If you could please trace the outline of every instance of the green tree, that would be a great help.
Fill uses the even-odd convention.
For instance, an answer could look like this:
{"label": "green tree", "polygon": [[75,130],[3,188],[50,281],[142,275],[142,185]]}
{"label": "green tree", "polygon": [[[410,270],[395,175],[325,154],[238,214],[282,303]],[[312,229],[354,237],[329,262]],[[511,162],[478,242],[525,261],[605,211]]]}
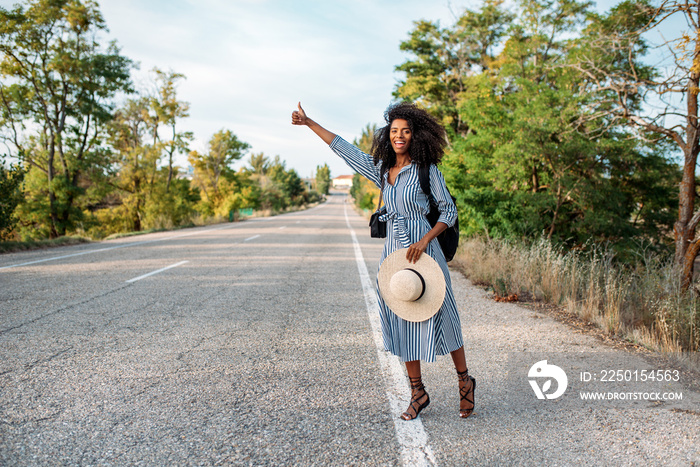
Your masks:
{"label": "green tree", "polygon": [[[353,175],[352,184],[350,190],[350,194],[353,198],[357,207],[361,209],[370,210],[376,209],[376,203],[378,200],[379,189],[370,181],[356,173]],[[377,130],[377,124],[367,124],[363,130],[359,139],[355,139],[353,144],[366,153],[370,153],[374,135]]]}
{"label": "green tree", "polygon": [[370,154],[375,132],[376,133],[378,129],[377,123],[374,124],[367,124],[363,129],[361,135],[359,139],[356,138],[352,143],[364,152]]}
{"label": "green tree", "polygon": [[0,240],[4,240],[9,239],[11,235],[17,220],[14,211],[23,198],[22,187],[25,172],[18,164],[6,166],[4,158],[0,158]]}
{"label": "green tree", "polygon": [[253,154],[250,156],[249,163],[251,169],[251,173],[258,176],[265,176],[270,168],[270,162],[268,157],[261,153],[257,154]]}
{"label": "green tree", "polygon": [[281,211],[291,206],[302,205],[309,200],[304,183],[295,170],[286,170],[286,163],[277,155],[273,160],[262,153],[251,155],[249,162],[250,167],[246,169],[247,176],[259,187],[259,197],[255,207],[277,211]]}
{"label": "green tree", "polygon": [[[570,244],[583,244],[591,240],[622,242],[637,236],[652,236],[659,242],[668,230],[670,189],[677,175],[676,167],[661,156],[664,147],[655,147],[631,136],[628,128],[619,121],[590,110],[598,103],[594,97],[584,91],[589,84],[589,77],[567,64],[589,16],[589,4],[566,0],[558,1],[520,0],[517,18],[507,30],[502,25],[508,15],[498,11],[500,3],[487,4],[478,12],[466,11],[453,28],[446,28],[432,38],[430,50],[452,49],[454,38],[482,21],[495,31],[488,39],[482,35],[482,47],[468,40],[463,49],[471,64],[466,71],[455,66],[454,54],[431,53],[433,66],[406,70],[408,78],[397,87],[397,94],[416,98],[452,127],[451,148],[443,161],[443,168],[448,184],[458,199],[463,228],[467,233],[528,238],[544,233],[550,238]],[[407,42],[407,50],[414,50],[417,58],[406,63],[423,63],[421,42]],[[421,83],[434,82],[433,88],[416,86]],[[654,177],[640,175],[653,169]],[[648,208],[653,205],[657,208],[657,216]],[[434,89],[450,90],[439,94]]]}
{"label": "green tree", "polygon": [[30,202],[45,211],[36,217],[52,238],[62,235],[78,221],[82,211],[76,205],[85,192],[85,173],[97,167],[107,168],[110,160],[100,146],[104,125],[111,117],[110,106],[112,98],[119,92],[129,92],[131,61],[122,56],[113,42],[105,48],[97,41],[106,27],[96,2],[73,0],[27,0],[24,7],[18,6],[11,10],[0,8],[0,113],[0,122],[5,140],[16,150],[16,155],[33,175],[34,183],[28,187],[43,189],[27,192],[27,197],[46,196],[46,202]]}
{"label": "green tree", "polygon": [[[154,142],[160,143],[164,150],[168,161],[168,173],[165,192],[169,191],[174,172],[173,163],[175,152],[185,153],[189,151],[188,144],[193,138],[193,132],[178,131],[177,127],[178,119],[189,117],[189,103],[177,100],[176,90],[178,81],[186,77],[182,74],[171,71],[165,72],[155,67],[153,71],[156,76],[157,89],[156,96],[151,98],[151,105],[154,112],[154,118],[157,123],[154,127]],[[158,130],[160,124],[164,126],[170,131],[168,139],[162,139]]]}
{"label": "green tree", "polygon": [[[156,182],[149,195],[144,210],[144,228],[151,229],[170,229],[179,226],[192,224],[192,217],[196,212],[196,206],[202,200],[198,189],[192,187],[189,180],[177,177],[178,173],[178,168],[174,166],[172,175],[168,167],[161,167],[156,177]],[[172,177],[169,184],[168,177]]]}
{"label": "green tree", "polygon": [[229,184],[235,180],[236,174],[232,167],[233,163],[242,158],[246,151],[250,148],[249,144],[239,140],[237,136],[229,130],[221,130],[213,135],[209,141],[207,154],[200,154],[195,151],[190,152],[188,159],[194,170],[193,184],[201,190],[206,207],[205,212],[212,215],[220,206],[226,194],[221,189],[222,182],[228,180]]}
{"label": "green tree", "polygon": [[[696,259],[700,253],[700,240],[697,236],[697,229],[700,222],[700,211],[697,207],[696,173],[700,146],[700,124],[698,120],[698,94],[700,90],[700,4],[696,1],[665,0],[656,7],[646,0],[622,1],[607,14],[598,16],[587,27],[569,64],[587,78],[589,85],[585,90],[595,97],[597,104],[592,110],[598,115],[605,115],[608,119],[625,121],[640,138],[653,141],[661,138],[682,153],[682,177],[678,187],[678,216],[673,227],[675,239],[675,260],[680,269],[683,286],[687,289],[692,281]],[[667,22],[672,18],[687,25],[687,29],[678,31],[676,36],[666,39],[665,45],[671,63],[664,63],[663,70],[639,62],[650,47],[643,35]],[[659,109],[650,113],[649,108]]]}
{"label": "green tree", "polygon": [[453,134],[466,135],[469,130],[468,122],[463,121],[458,108],[460,97],[470,76],[477,72],[488,70],[494,61],[494,55],[515,16],[503,7],[504,0],[486,0],[479,11],[466,10],[458,19],[453,28],[441,28],[438,23],[426,21],[417,21],[408,39],[400,44],[401,50],[412,54],[412,58],[397,66],[396,70],[406,73],[406,79],[400,82],[394,93],[395,97],[413,101],[430,110]]}
{"label": "green tree", "polygon": [[301,179],[295,170],[291,169],[287,171],[285,162],[281,160],[277,155],[270,166],[268,173],[270,178],[279,189],[284,197],[284,208],[294,205],[299,205],[304,203],[306,198],[304,196],[306,189]]}
{"label": "green tree", "polygon": [[331,183],[331,175],[329,166],[326,163],[322,166],[317,166],[316,171],[315,179],[316,183],[316,190],[323,195],[328,195]]}
{"label": "green tree", "polygon": [[121,202],[125,210],[124,214],[129,220],[129,230],[140,231],[143,227],[143,217],[148,195],[152,194],[157,164],[160,157],[159,146],[146,143],[153,131],[153,119],[149,116],[150,104],[149,99],[145,97],[140,98],[128,100],[124,106],[116,112],[115,117],[109,126],[110,130],[110,142],[115,151],[116,186],[127,195],[122,197]]}

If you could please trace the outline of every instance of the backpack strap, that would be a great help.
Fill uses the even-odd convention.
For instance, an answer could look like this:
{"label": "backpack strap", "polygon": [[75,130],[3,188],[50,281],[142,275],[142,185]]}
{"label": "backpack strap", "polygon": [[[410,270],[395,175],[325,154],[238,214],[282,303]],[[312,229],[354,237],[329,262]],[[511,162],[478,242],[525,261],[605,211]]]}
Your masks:
{"label": "backpack strap", "polygon": [[419,180],[421,189],[428,198],[430,206],[437,206],[437,204],[434,200],[432,196],[430,185],[430,176],[429,174],[430,170],[430,166],[419,166]]}

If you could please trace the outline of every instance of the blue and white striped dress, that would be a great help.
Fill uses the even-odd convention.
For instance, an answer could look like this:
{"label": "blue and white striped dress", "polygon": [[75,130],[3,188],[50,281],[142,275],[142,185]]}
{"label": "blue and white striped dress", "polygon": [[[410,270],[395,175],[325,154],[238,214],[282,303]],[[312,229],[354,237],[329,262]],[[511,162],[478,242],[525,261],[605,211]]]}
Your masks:
{"label": "blue and white striped dress", "polygon": [[[451,285],[447,264],[438,240],[434,238],[425,251],[440,264],[446,281],[446,295],[441,309],[430,319],[422,322],[409,322],[399,317],[389,309],[383,300],[377,286],[377,290],[384,347],[403,361],[423,360],[429,362],[435,361],[436,355],[444,355],[463,346],[463,340],[459,316]],[[393,186],[388,183],[388,173],[384,174],[383,199],[387,209],[387,236],[381,258],[380,265],[388,255],[400,248],[406,248],[420,240],[431,228],[426,216],[430,209],[428,198],[421,189],[419,179],[419,167],[415,162],[400,169]],[[337,135],[330,145],[331,149],[353,169],[380,187],[380,164],[374,165],[373,158]],[[430,165],[430,187],[441,214],[438,220],[452,227],[457,217],[456,207],[450,196],[441,173],[435,165]]]}

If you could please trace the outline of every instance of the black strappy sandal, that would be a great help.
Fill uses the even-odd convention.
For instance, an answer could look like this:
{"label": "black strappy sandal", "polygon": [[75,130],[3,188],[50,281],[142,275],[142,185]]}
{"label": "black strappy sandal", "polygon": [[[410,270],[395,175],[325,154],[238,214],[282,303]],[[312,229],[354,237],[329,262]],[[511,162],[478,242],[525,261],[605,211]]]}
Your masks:
{"label": "black strappy sandal", "polygon": [[475,377],[469,376],[468,371],[463,372],[457,372],[460,383],[467,383],[464,385],[460,384],[460,406],[462,401],[466,401],[472,407],[468,408],[460,408],[459,415],[462,418],[467,418],[472,414],[475,406],[474,399],[474,393],[476,384]]}
{"label": "black strappy sandal", "polygon": [[[421,377],[415,378],[409,378],[411,384],[412,396],[408,410],[401,415],[401,418],[408,421],[417,418],[420,412],[429,405],[430,399],[422,383]],[[409,411],[414,410],[413,416]],[[422,403],[420,401],[424,399]]]}

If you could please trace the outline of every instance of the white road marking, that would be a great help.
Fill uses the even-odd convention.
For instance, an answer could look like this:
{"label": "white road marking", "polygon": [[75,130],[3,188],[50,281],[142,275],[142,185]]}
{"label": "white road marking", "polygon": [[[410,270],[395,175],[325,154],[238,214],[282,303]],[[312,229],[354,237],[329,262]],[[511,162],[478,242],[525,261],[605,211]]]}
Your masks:
{"label": "white road marking", "polygon": [[45,262],[67,258],[80,256],[88,254],[106,251],[135,246],[156,242],[164,241],[194,235],[205,233],[232,227],[240,224],[236,224],[215,228],[193,232],[156,239],[118,245],[116,246],[103,248],[65,255],[37,260],[6,266],[0,267],[0,270],[23,266]]}
{"label": "white road marking", "polygon": [[352,237],[356,261],[363,289],[367,311],[372,330],[382,372],[385,376],[386,390],[395,427],[396,436],[401,448],[401,464],[407,466],[416,466],[437,465],[432,449],[428,442],[428,436],[419,417],[409,422],[398,418],[410,401],[410,393],[404,372],[398,358],[390,355],[384,349],[379,320],[379,309],[375,291],[368,272],[357,237],[349,221],[346,204],[345,209],[345,218]]}
{"label": "white road marking", "polygon": [[132,279],[125,281],[128,283],[132,283],[145,278],[159,273],[167,270],[173,268],[180,266],[186,263],[188,263],[188,261],[181,261],[181,262],[168,266],[152,272],[142,275]]}
{"label": "white road marking", "polygon": [[244,240],[242,241],[246,242],[257,238],[261,236],[262,235],[254,235],[254,236],[247,238]]}
{"label": "white road marking", "polygon": [[[0,267],[0,270],[24,266],[51,261],[84,255],[94,253],[135,246],[189,236],[233,227],[241,225],[241,223],[233,223],[233,224],[215,228],[200,231],[192,232],[180,235],[175,235],[163,238],[125,244],[92,250],[71,254],[48,258],[21,263]],[[275,218],[281,217],[282,215],[272,217],[254,218],[246,220],[246,222],[252,222],[269,221]],[[319,207],[317,206],[305,212],[310,211]],[[249,239],[256,238],[257,237],[253,237]]]}
{"label": "white road marking", "polygon": [[284,226],[279,227],[280,230],[285,229],[288,227],[286,225]]}

